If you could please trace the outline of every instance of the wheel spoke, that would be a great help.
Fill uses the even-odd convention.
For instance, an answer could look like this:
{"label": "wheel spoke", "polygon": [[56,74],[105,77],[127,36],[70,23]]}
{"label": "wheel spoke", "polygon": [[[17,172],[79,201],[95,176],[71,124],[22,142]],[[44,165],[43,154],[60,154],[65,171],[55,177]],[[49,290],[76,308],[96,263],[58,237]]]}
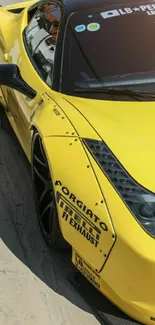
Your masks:
{"label": "wheel spoke", "polygon": [[51,224],[53,208],[53,202],[52,202],[48,204],[44,209],[40,217],[40,220],[43,228],[47,235],[50,236],[51,230]]}
{"label": "wheel spoke", "polygon": [[38,158],[36,154],[34,154],[34,157],[35,159],[41,166],[46,167],[47,167],[47,164],[45,162],[41,161],[42,160]]}
{"label": "wheel spoke", "polygon": [[42,181],[45,186],[46,186],[47,182],[48,182],[42,174],[41,176],[41,174],[34,165],[34,170],[37,175],[41,181]]}
{"label": "wheel spoke", "polygon": [[48,219],[49,232],[51,228],[52,215],[54,206],[54,202],[52,201],[51,200],[50,207],[49,220]]}
{"label": "wheel spoke", "polygon": [[40,207],[44,199],[49,192],[51,192],[51,201],[52,199],[52,189],[51,182],[48,182],[46,185],[46,186],[39,199],[39,205]]}
{"label": "wheel spoke", "polygon": [[43,220],[44,216],[45,218],[46,212],[49,210],[47,209],[51,209],[51,203],[49,203],[44,209],[42,213],[41,214],[41,220]]}
{"label": "wheel spoke", "polygon": [[39,136],[39,141],[40,151],[44,160],[47,166],[46,160],[46,158],[43,148],[42,142]]}

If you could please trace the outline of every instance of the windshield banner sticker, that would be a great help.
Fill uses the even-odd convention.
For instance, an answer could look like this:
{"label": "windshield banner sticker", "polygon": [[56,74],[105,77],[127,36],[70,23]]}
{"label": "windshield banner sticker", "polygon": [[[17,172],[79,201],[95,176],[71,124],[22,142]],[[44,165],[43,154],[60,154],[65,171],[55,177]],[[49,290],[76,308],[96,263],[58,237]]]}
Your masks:
{"label": "windshield banner sticker", "polygon": [[117,9],[104,12],[101,13],[101,16],[104,18],[102,19],[112,18],[118,16],[129,14],[131,14],[137,12],[146,12],[146,14],[151,15],[155,15],[155,4],[152,4],[148,5],[142,5],[137,7],[129,8],[129,7],[121,9]]}
{"label": "windshield banner sticker", "polygon": [[101,15],[104,19],[109,18],[115,17],[120,15],[120,14],[118,10],[110,10],[112,11],[108,11],[101,13]]}

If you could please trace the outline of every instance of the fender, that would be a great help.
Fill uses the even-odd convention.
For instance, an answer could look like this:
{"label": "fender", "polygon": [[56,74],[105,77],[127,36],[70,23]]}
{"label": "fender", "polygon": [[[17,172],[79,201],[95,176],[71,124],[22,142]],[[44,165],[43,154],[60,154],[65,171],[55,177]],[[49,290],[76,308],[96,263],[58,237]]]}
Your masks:
{"label": "fender", "polygon": [[[75,250],[78,253],[82,252],[82,258],[88,261],[93,270],[97,270],[97,274],[106,262],[115,243],[115,230],[112,224],[110,216],[99,185],[96,179],[93,169],[89,163],[89,160],[82,145],[81,140],[75,136],[52,136],[42,138],[44,148],[50,169],[54,187],[60,226],[63,236],[71,245]],[[91,189],[91,195],[88,195],[89,189]]]}

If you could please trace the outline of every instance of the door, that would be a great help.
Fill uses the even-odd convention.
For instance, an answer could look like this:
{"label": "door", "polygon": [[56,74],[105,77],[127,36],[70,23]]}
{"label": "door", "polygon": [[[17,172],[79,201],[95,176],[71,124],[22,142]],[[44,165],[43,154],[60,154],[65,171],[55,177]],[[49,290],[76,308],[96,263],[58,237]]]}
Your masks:
{"label": "door", "polygon": [[20,32],[18,32],[11,50],[9,54],[9,62],[17,64],[19,67],[23,78],[37,93],[36,99],[31,100],[22,94],[12,89],[7,89],[8,95],[8,105],[15,122],[19,134],[19,138],[24,149],[29,158],[30,157],[31,145],[31,138],[30,125],[32,113],[34,113],[35,108],[43,94],[48,92],[50,87],[52,88],[54,62],[59,26],[61,15],[61,10],[59,6],[53,2],[54,3],[45,3],[40,5],[36,10],[28,25],[24,29],[24,25],[27,20],[27,16],[29,15],[28,11],[24,12],[21,20],[18,19],[17,28]]}

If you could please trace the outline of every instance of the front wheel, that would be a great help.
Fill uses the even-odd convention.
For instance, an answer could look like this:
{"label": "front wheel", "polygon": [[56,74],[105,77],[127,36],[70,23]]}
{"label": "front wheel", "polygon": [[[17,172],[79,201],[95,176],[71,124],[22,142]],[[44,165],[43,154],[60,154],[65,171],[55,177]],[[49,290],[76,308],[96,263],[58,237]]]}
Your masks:
{"label": "front wheel", "polygon": [[43,147],[41,138],[38,132],[35,132],[32,141],[32,164],[31,162],[32,170],[32,174],[33,188],[36,210],[40,227],[42,233],[44,238],[49,246],[58,250],[62,250],[66,249],[70,247],[63,237],[60,229],[57,210],[55,198],[53,185],[49,168],[46,156]]}

